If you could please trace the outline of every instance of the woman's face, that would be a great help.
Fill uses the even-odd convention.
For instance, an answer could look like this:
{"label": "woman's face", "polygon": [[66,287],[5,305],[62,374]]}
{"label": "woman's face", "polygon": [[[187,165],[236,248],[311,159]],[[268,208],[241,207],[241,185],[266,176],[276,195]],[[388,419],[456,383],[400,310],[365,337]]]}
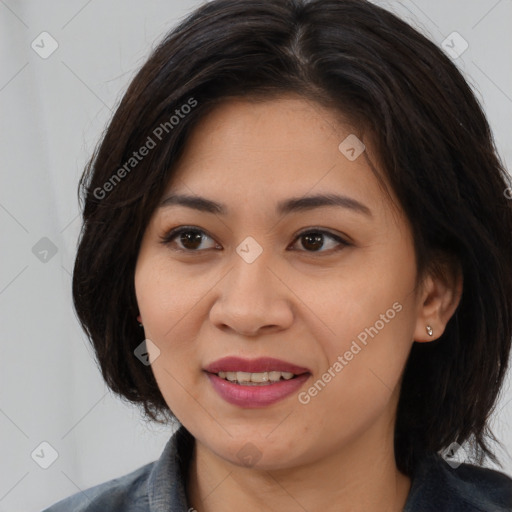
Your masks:
{"label": "woman's face", "polygon": [[[363,149],[348,127],[338,123],[332,112],[293,96],[260,103],[233,100],[220,105],[196,127],[163,197],[186,195],[200,197],[205,201],[185,204],[169,199],[156,209],[145,232],[135,272],[136,295],[155,377],[170,410],[204,447],[227,461],[269,469],[285,468],[308,463],[338,451],[379,444],[384,436],[392,436],[401,375],[413,340],[428,339],[420,312],[422,304],[415,288],[416,269],[412,235],[404,215],[394,209],[369,167]],[[342,196],[335,204],[326,205],[307,198],[320,195]],[[188,229],[162,243],[168,232],[181,226]],[[223,205],[223,212],[204,206],[208,200]],[[245,360],[221,361],[229,357]]]}

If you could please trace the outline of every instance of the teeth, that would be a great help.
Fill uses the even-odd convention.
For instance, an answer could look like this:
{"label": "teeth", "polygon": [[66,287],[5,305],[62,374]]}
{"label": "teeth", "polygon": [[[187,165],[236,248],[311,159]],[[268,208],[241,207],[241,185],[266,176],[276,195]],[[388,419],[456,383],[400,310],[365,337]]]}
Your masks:
{"label": "teeth", "polygon": [[218,376],[229,381],[244,385],[268,385],[274,382],[277,382],[282,379],[287,380],[293,379],[294,375],[292,372],[285,372],[275,371],[254,373],[240,372],[219,372]]}

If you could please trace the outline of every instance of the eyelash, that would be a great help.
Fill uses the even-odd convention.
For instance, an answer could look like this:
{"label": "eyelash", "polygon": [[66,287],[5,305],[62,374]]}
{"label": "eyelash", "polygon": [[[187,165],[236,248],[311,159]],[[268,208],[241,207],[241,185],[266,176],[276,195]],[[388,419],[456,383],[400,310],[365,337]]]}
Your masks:
{"label": "eyelash", "polygon": [[[297,234],[293,242],[293,246],[301,238],[309,234],[316,234],[325,235],[339,243],[342,246],[326,251],[309,251],[305,250],[299,252],[305,252],[312,255],[321,254],[331,254],[351,245],[349,242],[340,237],[320,228],[309,228]],[[193,232],[199,233],[213,239],[203,230],[197,227],[191,226],[182,226],[169,230],[164,236],[160,237],[161,244],[168,246],[180,235],[184,233]],[[205,249],[202,250],[198,249],[197,250],[178,248],[172,248],[172,250],[190,254],[204,252]]]}

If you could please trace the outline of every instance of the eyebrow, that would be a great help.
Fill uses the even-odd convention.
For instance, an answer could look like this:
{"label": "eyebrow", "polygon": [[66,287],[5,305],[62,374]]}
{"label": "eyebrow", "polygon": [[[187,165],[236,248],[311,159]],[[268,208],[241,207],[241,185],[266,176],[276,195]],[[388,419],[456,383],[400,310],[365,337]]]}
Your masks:
{"label": "eyebrow", "polygon": [[[348,196],[333,194],[318,194],[314,195],[287,199],[278,203],[276,210],[277,214],[286,214],[294,212],[308,211],[316,208],[333,206],[340,207],[371,217],[372,213],[368,207],[360,202]],[[175,205],[179,205],[204,212],[225,215],[229,214],[229,209],[225,205],[203,197],[194,195],[171,194],[162,201],[159,206],[164,207]]]}

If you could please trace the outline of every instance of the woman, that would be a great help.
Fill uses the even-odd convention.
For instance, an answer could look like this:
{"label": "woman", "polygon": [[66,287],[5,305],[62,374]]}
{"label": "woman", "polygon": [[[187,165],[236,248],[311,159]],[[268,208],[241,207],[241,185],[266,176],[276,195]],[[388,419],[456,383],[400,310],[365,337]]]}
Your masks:
{"label": "woman", "polygon": [[394,15],[364,0],[275,1],[215,0],[199,8],[166,37],[132,81],[83,177],[84,223],[73,276],[74,303],[81,322],[93,344],[106,382],[118,395],[142,405],[149,419],[179,422],[160,459],[122,477],[77,494],[47,509],[52,512],[68,510],[229,512],[233,510],[382,511],[512,511],[512,479],[501,472],[480,467],[486,458],[499,463],[488,441],[494,439],[487,423],[506,374],[512,334],[512,211],[508,195],[509,179],[498,157],[486,118],[464,78],[440,49]]}

